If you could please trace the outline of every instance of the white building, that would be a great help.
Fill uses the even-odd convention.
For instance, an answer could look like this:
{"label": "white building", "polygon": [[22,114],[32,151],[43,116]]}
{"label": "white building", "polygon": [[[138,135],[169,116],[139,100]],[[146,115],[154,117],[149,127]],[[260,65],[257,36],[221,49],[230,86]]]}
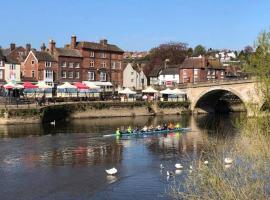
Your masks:
{"label": "white building", "polygon": [[5,76],[5,81],[8,82],[19,82],[21,81],[20,74],[20,64],[16,63],[16,61],[14,61],[8,57],[7,57],[4,68],[5,68],[5,74],[4,78]]}
{"label": "white building", "polygon": [[147,78],[144,73],[142,69],[138,69],[140,68],[138,66],[134,67],[133,67],[131,63],[128,63],[126,67],[123,71],[123,86],[124,88],[128,87],[129,88],[133,88],[136,90],[142,90],[146,85],[147,87]]}
{"label": "white building", "polygon": [[167,68],[160,71],[162,72],[160,72],[158,77],[159,85],[174,86],[175,84],[179,84],[179,68],[177,67],[169,67],[171,68]]}
{"label": "white building", "polygon": [[234,52],[230,52],[229,50],[229,52],[223,51],[220,52],[215,55],[215,57],[220,59],[220,62],[232,61],[231,60],[236,58],[236,56]]}

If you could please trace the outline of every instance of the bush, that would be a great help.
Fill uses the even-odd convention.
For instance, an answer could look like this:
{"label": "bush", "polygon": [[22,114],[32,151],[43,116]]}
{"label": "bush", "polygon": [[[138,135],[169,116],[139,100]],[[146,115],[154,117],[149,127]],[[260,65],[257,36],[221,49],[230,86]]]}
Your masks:
{"label": "bush", "polygon": [[190,102],[186,101],[182,102],[158,102],[158,107],[161,108],[183,108],[188,109],[190,104]]}

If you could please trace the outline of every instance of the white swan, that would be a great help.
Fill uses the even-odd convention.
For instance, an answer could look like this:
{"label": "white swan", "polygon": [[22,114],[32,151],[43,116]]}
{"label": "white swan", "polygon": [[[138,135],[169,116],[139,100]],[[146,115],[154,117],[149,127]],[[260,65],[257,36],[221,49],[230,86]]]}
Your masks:
{"label": "white swan", "polygon": [[207,159],[206,161],[205,159],[204,164],[207,165],[208,163]]}
{"label": "white swan", "polygon": [[173,176],[173,172],[171,172],[167,171],[167,176]]}
{"label": "white swan", "polygon": [[233,161],[233,159],[229,158],[225,158],[224,160],[225,164],[231,164]]}
{"label": "white swan", "polygon": [[108,169],[104,170],[108,173],[107,174],[111,175],[115,175],[117,172],[117,170],[114,166],[113,168],[106,170]]}
{"label": "white swan", "polygon": [[191,171],[193,168],[191,164],[189,168],[190,168]]}
{"label": "white swan", "polygon": [[183,167],[180,163],[176,163],[175,166],[175,168],[180,169],[184,168]]}
{"label": "white swan", "polygon": [[51,121],[50,124],[55,126],[55,120],[53,121]]}
{"label": "white swan", "polygon": [[162,163],[161,162],[160,167],[161,170],[165,168],[164,167]]}

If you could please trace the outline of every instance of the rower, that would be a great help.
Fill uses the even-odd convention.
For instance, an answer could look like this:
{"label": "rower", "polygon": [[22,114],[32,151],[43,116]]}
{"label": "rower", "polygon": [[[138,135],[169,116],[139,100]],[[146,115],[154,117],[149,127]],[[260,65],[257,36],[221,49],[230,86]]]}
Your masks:
{"label": "rower", "polygon": [[144,126],[142,130],[143,132],[147,132],[148,129],[147,126]]}
{"label": "rower", "polygon": [[168,127],[170,130],[174,129],[174,127],[172,123],[170,122]]}
{"label": "rower", "polygon": [[116,136],[121,136],[121,133],[119,128],[117,128],[116,133],[115,131]]}
{"label": "rower", "polygon": [[181,127],[179,123],[178,122],[175,126],[176,129],[180,129],[180,127]]}
{"label": "rower", "polygon": [[127,130],[128,133],[131,133],[132,131],[131,127],[129,126]]}

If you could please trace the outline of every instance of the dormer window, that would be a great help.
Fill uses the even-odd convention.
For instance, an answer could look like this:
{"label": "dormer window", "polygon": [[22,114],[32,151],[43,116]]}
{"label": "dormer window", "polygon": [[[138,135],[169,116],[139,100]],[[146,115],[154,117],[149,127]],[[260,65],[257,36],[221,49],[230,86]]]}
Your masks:
{"label": "dormer window", "polygon": [[73,63],[71,63],[73,62],[69,63],[69,68],[73,68]]}
{"label": "dormer window", "polygon": [[33,61],[32,59],[31,64],[34,65],[35,63],[34,59]]}
{"label": "dormer window", "polygon": [[45,67],[51,67],[51,62],[45,62]]}

